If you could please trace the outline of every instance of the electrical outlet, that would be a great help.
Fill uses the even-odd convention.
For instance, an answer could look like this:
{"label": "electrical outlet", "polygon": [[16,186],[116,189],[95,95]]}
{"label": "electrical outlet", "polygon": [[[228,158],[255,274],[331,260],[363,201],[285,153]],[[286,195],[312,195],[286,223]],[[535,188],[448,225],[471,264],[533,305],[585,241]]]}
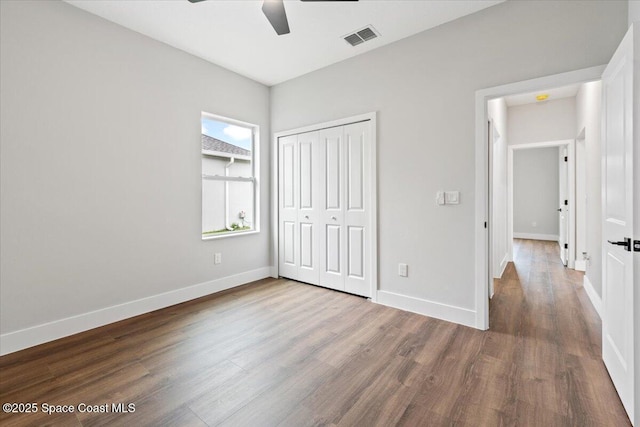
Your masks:
{"label": "electrical outlet", "polygon": [[399,276],[406,277],[408,276],[408,265],[404,263],[400,263],[398,267],[398,272]]}
{"label": "electrical outlet", "polygon": [[220,253],[215,253],[214,256],[214,264],[221,264],[222,262],[222,254]]}

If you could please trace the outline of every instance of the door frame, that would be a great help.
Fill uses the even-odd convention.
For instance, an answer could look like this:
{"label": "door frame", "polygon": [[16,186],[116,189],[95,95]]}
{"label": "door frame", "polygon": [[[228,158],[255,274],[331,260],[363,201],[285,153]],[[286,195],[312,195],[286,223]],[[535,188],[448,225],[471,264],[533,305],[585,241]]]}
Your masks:
{"label": "door frame", "polygon": [[513,159],[514,151],[519,150],[554,147],[567,147],[568,167],[568,202],[569,216],[567,225],[569,230],[568,237],[569,244],[568,259],[568,268],[575,268],[576,246],[576,208],[575,147],[575,140],[559,140],[555,141],[550,141],[512,145],[508,146],[507,167],[507,235],[508,240],[507,244],[509,260],[513,261],[513,199],[514,195],[513,188]]}
{"label": "door frame", "polygon": [[486,143],[488,116],[487,102],[492,99],[498,98],[519,93],[532,92],[555,87],[600,80],[606,65],[602,65],[593,67],[492,87],[476,91],[475,98],[475,222],[475,310],[476,314],[475,323],[476,328],[483,330],[489,329],[489,287],[491,272],[488,266],[491,261],[489,247],[492,218],[489,211],[490,191],[488,180],[488,166],[489,156],[488,147]]}
{"label": "door frame", "polygon": [[278,278],[279,274],[279,185],[279,173],[278,142],[279,138],[302,133],[310,132],[367,121],[371,122],[371,155],[369,169],[370,189],[369,196],[371,203],[368,215],[368,220],[370,231],[371,258],[368,272],[371,278],[371,287],[370,298],[373,302],[377,302],[378,281],[378,258],[377,239],[378,233],[377,210],[377,112],[370,112],[358,115],[310,125],[273,133],[273,138],[271,142],[271,160],[272,164],[271,179],[271,206],[272,214],[271,227],[273,262],[271,269],[271,277]]}

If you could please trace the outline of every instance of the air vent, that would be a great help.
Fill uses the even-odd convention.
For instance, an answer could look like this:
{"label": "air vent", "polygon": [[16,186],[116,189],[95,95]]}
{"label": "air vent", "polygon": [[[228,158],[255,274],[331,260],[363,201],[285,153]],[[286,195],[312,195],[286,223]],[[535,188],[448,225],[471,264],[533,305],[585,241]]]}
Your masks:
{"label": "air vent", "polygon": [[355,34],[351,34],[343,38],[350,44],[350,45],[355,46],[359,44],[364,43],[364,40],[354,33]]}
{"label": "air vent", "polygon": [[374,27],[370,25],[366,27],[356,31],[343,37],[345,41],[351,45],[351,46],[355,46],[378,37],[379,33],[373,28]]}

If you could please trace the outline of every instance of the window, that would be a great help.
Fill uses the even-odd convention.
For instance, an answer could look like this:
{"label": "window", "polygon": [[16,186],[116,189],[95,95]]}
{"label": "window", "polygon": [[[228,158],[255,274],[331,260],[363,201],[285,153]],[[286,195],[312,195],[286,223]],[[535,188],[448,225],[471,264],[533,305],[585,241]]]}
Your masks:
{"label": "window", "polygon": [[201,118],[201,152],[202,174],[202,239],[208,239],[259,231],[258,196],[258,126],[202,112]]}

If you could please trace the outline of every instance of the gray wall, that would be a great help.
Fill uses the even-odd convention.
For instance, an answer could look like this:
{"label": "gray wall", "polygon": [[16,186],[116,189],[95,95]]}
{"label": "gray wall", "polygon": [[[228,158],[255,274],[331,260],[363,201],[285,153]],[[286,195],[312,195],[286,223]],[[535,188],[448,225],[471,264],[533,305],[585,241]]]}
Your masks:
{"label": "gray wall", "polygon": [[545,102],[508,107],[508,139],[509,145],[514,145],[572,139],[576,137],[575,131],[576,121],[576,97],[569,97],[555,100],[549,100]]}
{"label": "gray wall", "polygon": [[633,22],[640,22],[640,0],[631,0],[629,1],[628,12],[628,23],[629,27]]}
{"label": "gray wall", "polygon": [[[378,130],[379,278],[381,289],[399,294],[474,310],[474,227],[475,91],[503,84],[607,63],[627,29],[627,3],[611,1],[553,2],[543,1],[509,1],[474,14],[276,86],[272,88],[272,125],[274,132],[370,111],[379,112]],[[434,201],[437,190],[461,190],[461,205],[438,207]],[[396,269],[399,262],[409,263],[411,274],[407,279],[399,280]]]}
{"label": "gray wall", "polygon": [[[379,234],[380,288],[459,307],[474,309],[474,91],[510,82],[607,63],[627,27],[627,2],[606,1],[562,2],[507,2],[282,84],[270,89],[61,2],[1,2],[0,6],[1,184],[0,333],[4,333],[270,265],[269,233],[201,242],[200,114],[202,110],[260,125],[262,146],[268,147],[270,119],[275,131],[378,110]],[[269,149],[262,149],[262,225],[269,224]],[[462,205],[436,208],[435,192],[460,189]],[[411,274],[407,280],[397,281],[397,262],[409,262]],[[213,252],[224,252],[224,264],[213,266]]]}
{"label": "gray wall", "polygon": [[[5,333],[271,265],[268,227],[260,234],[213,241],[201,241],[201,110],[260,125],[262,145],[269,147],[269,88],[59,1],[17,2],[1,1],[0,5],[1,174],[1,261],[0,316],[1,332]],[[269,149],[262,149],[262,224],[269,224]],[[223,264],[213,265],[213,252],[223,252]]]}
{"label": "gray wall", "polygon": [[557,211],[559,196],[559,150],[556,146],[547,148],[541,148],[514,150],[513,157],[513,229],[515,237],[519,233],[550,235],[558,236],[559,232],[559,216]]}

